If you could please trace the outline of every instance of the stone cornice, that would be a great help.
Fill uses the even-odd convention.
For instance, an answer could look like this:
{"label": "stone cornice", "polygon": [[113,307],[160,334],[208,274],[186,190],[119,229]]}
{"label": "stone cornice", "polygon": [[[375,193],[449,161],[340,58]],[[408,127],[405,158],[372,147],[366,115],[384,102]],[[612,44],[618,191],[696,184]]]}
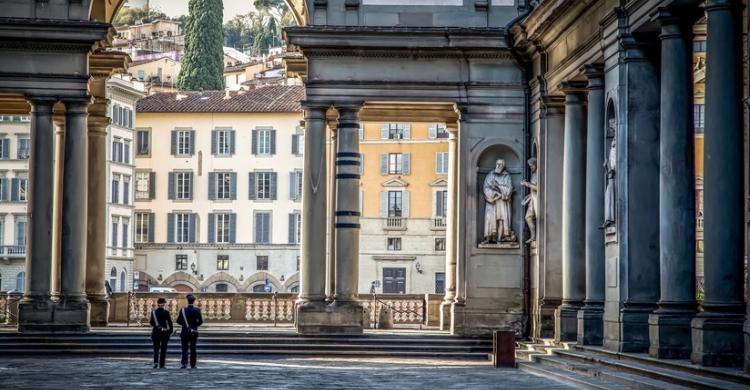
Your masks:
{"label": "stone cornice", "polygon": [[16,49],[47,51],[87,51],[99,47],[102,43],[109,42],[114,35],[114,29],[107,23],[83,21],[23,19],[19,18],[0,18],[0,50],[17,48]]}

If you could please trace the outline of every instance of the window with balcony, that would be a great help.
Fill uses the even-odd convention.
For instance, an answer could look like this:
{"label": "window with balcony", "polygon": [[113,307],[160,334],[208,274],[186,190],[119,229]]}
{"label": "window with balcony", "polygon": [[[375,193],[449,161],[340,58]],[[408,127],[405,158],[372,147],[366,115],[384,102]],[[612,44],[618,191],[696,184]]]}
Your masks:
{"label": "window with balcony", "polygon": [[403,205],[403,191],[387,191],[388,202],[388,206],[387,210],[389,218],[398,217],[402,217]]}
{"label": "window with balcony", "polygon": [[27,217],[16,217],[15,222],[15,245],[24,249],[26,244],[26,239]]}

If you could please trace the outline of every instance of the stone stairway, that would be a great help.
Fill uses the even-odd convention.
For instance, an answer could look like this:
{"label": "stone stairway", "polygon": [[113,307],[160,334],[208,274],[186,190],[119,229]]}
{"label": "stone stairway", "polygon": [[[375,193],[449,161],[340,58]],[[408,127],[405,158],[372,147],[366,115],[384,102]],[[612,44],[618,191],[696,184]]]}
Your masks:
{"label": "stone stairway", "polygon": [[[452,360],[469,360],[488,361],[492,346],[491,339],[462,338],[443,334],[421,334],[417,333],[401,334],[379,334],[367,333],[361,336],[301,336],[291,331],[262,332],[258,331],[223,330],[208,330],[200,332],[199,353],[204,355],[243,357],[262,356],[375,357],[417,358]],[[97,330],[85,335],[31,335],[0,331],[0,356],[70,355],[75,356],[149,356],[152,352],[149,329],[125,330]],[[180,347],[179,336],[172,336],[169,345],[169,354],[179,353]]]}
{"label": "stone stairway", "polygon": [[625,354],[606,351],[600,347],[585,347],[567,343],[557,345],[551,340],[543,340],[538,343],[521,343],[517,351],[518,366],[521,370],[557,379],[583,389],[634,389],[645,390],[668,389],[693,389],[750,390],[750,375],[744,374],[739,369],[723,368],[710,368],[694,365],[685,360],[674,360],[654,359],[645,354]]}

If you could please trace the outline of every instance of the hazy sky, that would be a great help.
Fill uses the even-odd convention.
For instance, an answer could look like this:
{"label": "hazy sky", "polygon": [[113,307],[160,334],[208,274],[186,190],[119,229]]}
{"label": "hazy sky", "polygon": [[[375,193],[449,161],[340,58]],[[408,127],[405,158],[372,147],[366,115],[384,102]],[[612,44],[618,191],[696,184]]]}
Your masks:
{"label": "hazy sky", "polygon": [[[153,8],[158,8],[167,15],[173,17],[188,13],[188,0],[150,0],[150,6]],[[252,5],[253,0],[223,0],[224,12],[224,21],[227,21],[240,14],[244,14],[254,9]]]}

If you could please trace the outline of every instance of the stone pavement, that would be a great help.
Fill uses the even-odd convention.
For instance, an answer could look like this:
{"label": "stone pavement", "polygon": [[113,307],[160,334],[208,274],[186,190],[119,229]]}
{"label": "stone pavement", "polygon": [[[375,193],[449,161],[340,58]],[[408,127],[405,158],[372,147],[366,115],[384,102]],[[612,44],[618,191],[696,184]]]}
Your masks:
{"label": "stone pavement", "polygon": [[230,389],[254,388],[265,389],[390,389],[495,389],[554,390],[575,388],[556,381],[513,369],[495,369],[488,363],[400,359],[337,359],[315,358],[245,359],[212,357],[200,361],[197,370],[180,370],[177,356],[168,359],[166,370],[152,369],[150,360],[142,358],[36,358],[3,358],[0,362],[0,389],[23,389],[140,388],[160,389],[169,387],[178,389],[195,388]]}

